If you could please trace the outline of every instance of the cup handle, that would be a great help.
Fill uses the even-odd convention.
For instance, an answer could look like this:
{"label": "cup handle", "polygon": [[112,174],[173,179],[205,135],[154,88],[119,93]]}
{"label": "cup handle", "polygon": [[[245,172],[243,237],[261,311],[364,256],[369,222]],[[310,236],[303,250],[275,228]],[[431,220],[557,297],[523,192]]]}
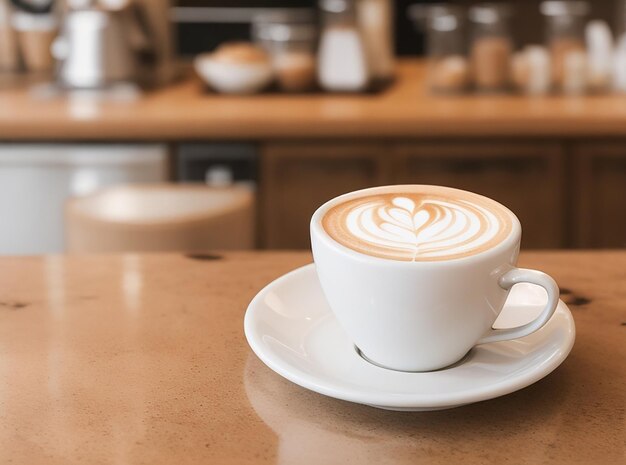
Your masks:
{"label": "cup handle", "polygon": [[516,284],[526,282],[538,285],[542,287],[546,290],[548,298],[546,305],[540,315],[534,320],[528,323],[515,328],[499,329],[491,329],[484,337],[479,340],[477,344],[482,344],[520,338],[529,335],[544,326],[554,313],[558,304],[559,298],[559,289],[553,278],[542,272],[534,270],[519,268],[514,268],[500,277],[498,284],[504,289],[509,290]]}

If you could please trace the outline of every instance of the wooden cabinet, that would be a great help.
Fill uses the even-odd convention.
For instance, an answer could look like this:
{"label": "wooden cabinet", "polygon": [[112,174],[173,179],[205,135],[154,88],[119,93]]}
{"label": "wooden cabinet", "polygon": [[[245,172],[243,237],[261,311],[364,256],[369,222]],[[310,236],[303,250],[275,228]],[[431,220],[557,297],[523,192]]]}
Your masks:
{"label": "wooden cabinet", "polygon": [[523,226],[523,248],[562,247],[566,242],[564,235],[566,219],[563,182],[563,154],[560,144],[545,142],[494,143],[475,141],[463,142],[421,143],[381,142],[373,143],[300,141],[266,144],[262,152],[260,215],[261,245],[266,248],[309,248],[309,217],[319,205],[340,194],[362,188],[393,183],[412,183],[444,185],[474,191],[495,199],[509,207],[518,215]]}
{"label": "wooden cabinet", "polygon": [[300,141],[268,144],[262,150],[260,206],[260,242],[264,248],[281,249],[300,249],[309,247],[309,220],[315,209],[324,202],[343,193],[367,187],[389,183],[389,163],[391,155],[386,145],[379,143],[333,143]]}
{"label": "wooden cabinet", "polygon": [[574,245],[578,247],[591,248],[601,247],[606,248],[626,247],[626,141],[610,143],[578,143],[573,150],[573,183],[572,208],[572,229],[574,233]]}
{"label": "wooden cabinet", "polygon": [[398,145],[394,172],[398,183],[445,185],[478,193],[494,199],[511,209],[519,218],[523,228],[522,248],[549,248],[563,246],[566,217],[564,204],[563,167],[563,154],[560,144],[547,142],[470,142],[412,143]]}

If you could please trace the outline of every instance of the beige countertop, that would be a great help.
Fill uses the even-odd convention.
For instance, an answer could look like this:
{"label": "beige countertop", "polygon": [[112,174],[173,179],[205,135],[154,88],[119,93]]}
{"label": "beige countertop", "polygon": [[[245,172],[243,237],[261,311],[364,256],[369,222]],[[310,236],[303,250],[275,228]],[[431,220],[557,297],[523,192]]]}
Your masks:
{"label": "beige countertop", "polygon": [[305,138],[338,137],[397,137],[417,138],[440,137],[543,136],[566,137],[599,136],[626,136],[626,96],[616,95],[577,97],[560,97],[556,96],[532,98],[514,95],[441,97],[429,95],[424,86],[425,64],[419,60],[401,60],[398,66],[396,82],[387,90],[377,95],[289,95],[271,94],[251,96],[225,96],[206,93],[198,79],[187,78],[160,90],[148,92],[135,101],[104,101],[92,98],[62,97],[43,99],[34,97],[29,84],[0,83],[0,141],[23,140],[153,140]]}
{"label": "beige countertop", "polygon": [[577,324],[577,341],[568,359],[551,375],[526,389],[500,398],[446,411],[414,413],[389,412],[328,398],[291,384],[265,367],[250,350],[242,333],[245,307],[260,288],[283,273],[311,260],[309,253],[229,253],[216,260],[206,256],[156,255],[0,258],[0,463],[29,464],[284,464],[398,464],[575,463],[622,464],[626,453],[626,312],[626,252],[523,253],[520,264],[544,270],[557,278]]}

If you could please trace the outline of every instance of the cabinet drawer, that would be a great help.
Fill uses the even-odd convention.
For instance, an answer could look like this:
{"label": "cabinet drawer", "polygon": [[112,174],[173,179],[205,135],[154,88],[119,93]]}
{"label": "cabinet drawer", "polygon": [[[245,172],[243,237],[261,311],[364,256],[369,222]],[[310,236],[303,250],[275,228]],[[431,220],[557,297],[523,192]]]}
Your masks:
{"label": "cabinet drawer", "polygon": [[454,187],[478,193],[494,199],[509,207],[520,219],[523,229],[522,246],[526,248],[542,248],[561,247],[566,245],[565,229],[566,213],[564,205],[563,164],[563,151],[558,143],[487,143],[470,141],[466,143],[425,143],[403,144],[397,147],[395,172],[397,183],[434,184]]}
{"label": "cabinet drawer", "polygon": [[261,241],[265,248],[300,249],[309,247],[309,224],[310,218],[315,209],[327,200],[344,193],[389,182],[388,168],[389,152],[382,144],[303,142],[292,143],[274,143],[266,145],[262,150],[261,193]]}
{"label": "cabinet drawer", "polygon": [[605,248],[626,247],[626,141],[606,144],[579,144],[574,151],[574,177],[575,181],[574,196],[576,208],[572,208],[574,223],[572,228],[575,234],[575,245],[588,248],[599,247]]}

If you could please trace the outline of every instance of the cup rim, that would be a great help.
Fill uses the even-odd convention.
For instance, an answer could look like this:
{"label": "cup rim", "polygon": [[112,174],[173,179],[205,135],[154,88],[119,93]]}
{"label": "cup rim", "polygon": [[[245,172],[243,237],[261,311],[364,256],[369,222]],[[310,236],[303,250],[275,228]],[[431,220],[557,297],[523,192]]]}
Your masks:
{"label": "cup rim", "polygon": [[[315,235],[328,247],[351,258],[365,262],[372,262],[382,265],[416,267],[431,267],[446,266],[452,263],[468,263],[472,261],[490,258],[502,252],[521,242],[521,223],[515,214],[508,208],[497,201],[486,196],[469,191],[445,186],[421,184],[395,184],[366,188],[346,193],[329,200],[316,209],[311,218],[310,225],[311,242]],[[341,244],[331,237],[325,230],[322,224],[322,220],[326,212],[335,205],[351,199],[373,193],[388,193],[407,188],[416,190],[423,189],[429,189],[442,192],[469,194],[482,198],[495,203],[505,210],[511,216],[512,226],[510,234],[500,242],[491,248],[471,255],[440,260],[429,260],[411,261],[397,260],[364,254]]]}

